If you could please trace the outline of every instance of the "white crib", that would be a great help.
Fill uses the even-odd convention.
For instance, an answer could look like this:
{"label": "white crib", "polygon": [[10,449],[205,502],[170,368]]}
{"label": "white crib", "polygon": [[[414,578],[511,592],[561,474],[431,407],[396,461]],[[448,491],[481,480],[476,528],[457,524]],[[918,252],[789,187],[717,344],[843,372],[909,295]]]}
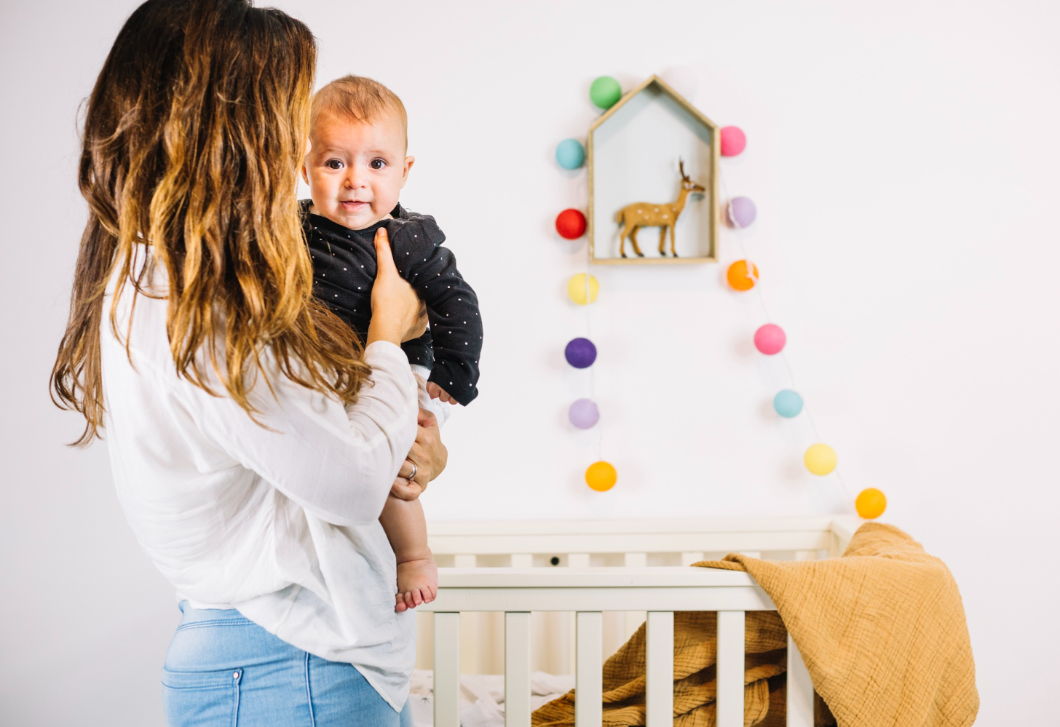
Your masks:
{"label": "white crib", "polygon": [[[778,559],[806,560],[840,555],[861,521],[855,516],[719,520],[435,522],[429,525],[430,544],[440,565],[438,598],[421,608],[419,666],[434,669],[434,727],[459,727],[460,672],[504,672],[505,727],[530,727],[531,632],[535,631],[538,661],[566,660],[566,673],[576,674],[576,720],[578,727],[601,725],[602,660],[647,618],[647,727],[672,726],[674,611],[718,611],[717,727],[743,727],[744,624],[746,611],[776,609],[771,600],[746,573],[686,567],[693,562],[735,552]],[[788,637],[787,726],[813,727],[813,687],[801,658]]]}

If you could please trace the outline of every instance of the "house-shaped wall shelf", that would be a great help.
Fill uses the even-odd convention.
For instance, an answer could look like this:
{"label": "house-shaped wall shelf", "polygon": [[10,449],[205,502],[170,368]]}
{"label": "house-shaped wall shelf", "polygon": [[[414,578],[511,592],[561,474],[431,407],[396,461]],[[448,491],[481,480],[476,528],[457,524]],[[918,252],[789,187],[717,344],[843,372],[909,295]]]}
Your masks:
{"label": "house-shaped wall shelf", "polygon": [[[657,76],[653,76],[626,94],[590,127],[587,140],[587,160],[589,172],[589,200],[588,231],[591,262],[599,264],[665,264],[715,262],[717,258],[719,209],[717,172],[720,154],[719,128]],[[682,186],[677,161],[683,160],[685,172],[706,191],[689,196],[676,225],[676,257],[669,256],[669,237],[667,233],[667,257],[659,254],[659,227],[642,227],[636,235],[645,257],[636,257],[627,241],[625,258],[620,255],[620,225],[615,217],[621,209],[635,202],[674,203]]]}

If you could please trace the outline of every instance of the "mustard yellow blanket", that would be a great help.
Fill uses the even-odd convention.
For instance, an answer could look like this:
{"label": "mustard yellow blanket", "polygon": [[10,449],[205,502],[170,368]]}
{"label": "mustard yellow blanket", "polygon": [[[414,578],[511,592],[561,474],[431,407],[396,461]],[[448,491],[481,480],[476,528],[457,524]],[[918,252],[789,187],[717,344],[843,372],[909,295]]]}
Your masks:
{"label": "mustard yellow blanket", "polygon": [[[894,526],[868,522],[860,527],[842,558],[802,562],[768,561],[736,555],[696,566],[747,571],[776,603],[778,612],[748,612],[746,621],[745,726],[783,727],[787,626],[806,663],[817,692],[816,724],[846,727],[963,727],[974,722],[979,706],[971,649],[962,603],[954,579],[941,561],[925,553],[921,545]],[[680,612],[675,614],[674,675],[674,725],[678,727],[712,727],[715,723],[716,614],[710,612]],[[612,726],[645,725],[645,631],[644,626],[603,665],[603,723]],[[574,690],[533,712],[534,727],[574,725]]]}

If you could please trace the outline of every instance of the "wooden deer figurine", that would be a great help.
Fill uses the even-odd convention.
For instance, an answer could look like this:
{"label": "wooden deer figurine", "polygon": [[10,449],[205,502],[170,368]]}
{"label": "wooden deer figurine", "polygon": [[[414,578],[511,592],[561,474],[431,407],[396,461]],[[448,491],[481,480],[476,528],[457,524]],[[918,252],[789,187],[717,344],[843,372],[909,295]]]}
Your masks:
{"label": "wooden deer figurine", "polygon": [[616,221],[622,225],[620,251],[623,258],[627,257],[625,250],[625,242],[628,237],[637,256],[644,257],[636,238],[636,231],[641,227],[656,226],[661,227],[659,249],[660,255],[665,257],[665,244],[667,227],[670,231],[671,251],[672,257],[678,257],[675,248],[675,226],[678,218],[684,208],[688,195],[693,192],[704,192],[705,188],[692,180],[685,174],[682,159],[679,164],[682,179],[679,193],[675,203],[656,204],[639,202],[628,205],[617,213]]}

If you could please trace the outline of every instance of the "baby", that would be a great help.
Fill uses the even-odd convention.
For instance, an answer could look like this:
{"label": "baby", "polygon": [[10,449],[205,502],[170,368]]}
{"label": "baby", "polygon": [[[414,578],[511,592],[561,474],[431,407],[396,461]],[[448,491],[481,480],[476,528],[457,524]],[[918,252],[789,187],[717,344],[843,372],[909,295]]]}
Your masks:
{"label": "baby", "polygon": [[[446,238],[432,217],[409,212],[397,202],[415,159],[407,153],[407,117],[403,104],[392,91],[370,79],[348,75],[330,83],[315,94],[311,107],[310,148],[301,171],[313,198],[303,201],[303,221],[314,269],[314,293],[365,340],[371,315],[370,298],[376,271],[374,236],[381,226],[387,230],[397,268],[427,305],[429,329],[421,338],[402,344],[420,386],[420,406],[436,412],[440,424],[448,416],[449,404],[468,405],[477,395],[478,365],[482,343],[482,325],[476,295],[457,270],[455,256],[441,245]],[[407,501],[390,494],[380,519],[397,559],[397,611],[403,611],[434,599],[437,587],[437,569],[428,545],[425,520],[420,500]]]}

